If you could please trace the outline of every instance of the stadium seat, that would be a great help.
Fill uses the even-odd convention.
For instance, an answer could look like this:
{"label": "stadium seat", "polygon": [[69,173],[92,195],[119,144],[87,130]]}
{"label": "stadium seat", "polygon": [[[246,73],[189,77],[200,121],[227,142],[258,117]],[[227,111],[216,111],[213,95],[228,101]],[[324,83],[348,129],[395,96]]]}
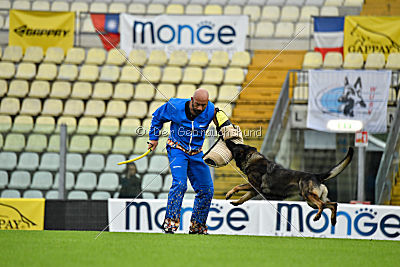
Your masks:
{"label": "stadium seat", "polygon": [[13,152],[5,152],[1,151],[0,154],[0,169],[3,170],[12,170],[16,168],[17,164],[17,155]]}
{"label": "stadium seat", "polygon": [[110,117],[103,117],[100,121],[98,132],[99,135],[108,135],[112,136],[117,134],[119,130],[119,123],[118,119]]}
{"label": "stadium seat", "polygon": [[81,117],[79,120],[76,131],[77,134],[90,135],[96,134],[98,126],[98,122],[96,118],[88,117]]}
{"label": "stadium seat", "polygon": [[245,76],[243,71],[241,68],[231,67],[226,70],[224,80],[224,84],[238,84],[236,85],[242,84],[245,78]]}
{"label": "stadium seat", "polygon": [[99,172],[101,172],[103,169],[105,165],[105,160],[103,155],[99,154],[87,154],[85,158],[83,166],[82,171]]}
{"label": "stadium seat", "polygon": [[215,100],[217,96],[217,92],[218,90],[216,85],[210,84],[202,84],[198,87],[201,88],[206,89],[208,91],[209,95],[209,101],[214,102],[214,100]]}
{"label": "stadium seat", "polygon": [[283,22],[296,22],[299,17],[299,8],[296,6],[290,6],[286,5],[282,7],[280,21]]}
{"label": "stadium seat", "polygon": [[141,69],[138,67],[133,66],[129,65],[127,65],[122,68],[120,78],[119,76],[119,81],[122,82],[132,83],[136,83],[140,80],[141,76]]}
{"label": "stadium seat", "polygon": [[203,76],[203,72],[201,68],[197,67],[186,67],[184,71],[182,82],[182,83],[199,84],[202,80]]}
{"label": "stadium seat", "polygon": [[100,191],[96,191],[91,194],[91,200],[106,200],[110,198],[111,198],[111,196],[109,192]]}
{"label": "stadium seat", "polygon": [[312,69],[321,68],[323,62],[322,59],[322,54],[318,52],[314,52],[310,51],[305,54],[302,66],[303,69]]}
{"label": "stadium seat", "polygon": [[176,84],[180,82],[182,78],[182,70],[180,67],[172,66],[168,66],[164,68],[163,74],[161,80],[162,83],[169,83]]}
{"label": "stadium seat", "polygon": [[[52,2],[51,5],[50,9],[51,11],[55,11],[62,12],[69,11],[69,4],[66,2],[54,1],[56,2]],[[47,194],[46,197],[47,199]]]}
{"label": "stadium seat", "polygon": [[113,173],[101,173],[99,177],[99,182],[96,188],[96,190],[107,191],[115,191],[117,188],[119,184],[119,180],[117,174]]}
{"label": "stadium seat", "polygon": [[16,115],[19,112],[20,108],[20,103],[18,99],[13,97],[6,97],[2,98],[0,106],[0,114]]}
{"label": "stadium seat", "polygon": [[227,15],[240,15],[242,14],[242,10],[240,6],[238,5],[231,5],[227,4],[229,5],[225,5],[224,10],[224,14]]}
{"label": "stadium seat", "polygon": [[67,153],[66,158],[66,168],[68,171],[75,172],[79,172],[81,169],[83,165],[83,159],[81,154],[75,153]]}
{"label": "stadium seat", "polygon": [[112,100],[108,102],[106,111],[105,116],[110,117],[112,117],[121,118],[125,116],[127,108],[125,102],[120,100]]}
{"label": "stadium seat", "polygon": [[59,116],[62,112],[63,108],[62,103],[62,101],[58,99],[46,99],[44,103],[43,108],[41,114],[44,115],[55,116]]}
{"label": "stadium seat", "polygon": [[134,49],[130,52],[127,64],[128,65],[132,64],[136,66],[144,66],[147,61],[147,54],[145,50],[136,50]]}
{"label": "stadium seat", "polygon": [[152,100],[155,94],[155,90],[152,84],[144,83],[141,83],[137,84],[135,89],[134,98],[136,100],[142,100],[147,101]]}
{"label": "stadium seat", "polygon": [[291,38],[294,33],[294,24],[291,22],[278,22],[276,25],[276,27],[274,37],[279,38]]}
{"label": "stadium seat", "polygon": [[78,190],[73,190],[68,193],[67,198],[69,200],[88,200],[88,196],[86,192]]}
{"label": "stadium seat", "polygon": [[100,117],[104,115],[105,111],[105,102],[101,100],[94,100],[90,99],[86,104],[86,106],[84,114],[85,116],[94,117]]}
{"label": "stadium seat", "polygon": [[[68,170],[65,174],[65,189],[67,190],[71,190],[75,184],[75,180],[74,175],[72,172],[68,172]],[[58,189],[59,187],[59,172],[57,172],[55,176],[54,182],[52,185],[52,189]]]}
{"label": "stadium seat", "polygon": [[84,104],[82,100],[76,99],[69,99],[65,102],[63,116],[66,116],[79,117],[83,114],[84,110]]}
{"label": "stadium seat", "polygon": [[53,80],[56,78],[57,74],[57,68],[55,64],[51,63],[41,63],[39,66],[39,68],[36,77],[37,80],[49,80],[47,81]]}
{"label": "stadium seat", "polygon": [[182,84],[178,86],[177,91],[176,97],[179,98],[188,98],[192,97],[196,89],[196,86],[192,84]]}
{"label": "stadium seat", "polygon": [[248,15],[251,22],[252,21],[258,21],[261,15],[261,11],[259,6],[253,5],[247,5],[243,7],[243,15]]}
{"label": "stadium seat", "polygon": [[7,46],[4,50],[3,56],[2,57],[2,61],[6,61],[17,62],[21,61],[23,54],[22,47],[20,46]]}
{"label": "stadium seat", "polygon": [[59,167],[59,153],[47,152],[42,154],[39,167],[38,170],[45,171],[58,171]]}
{"label": "stadium seat", "polygon": [[55,127],[55,121],[53,117],[43,116],[38,116],[36,119],[36,121],[33,130],[34,133],[48,134],[52,133]]}
{"label": "stadium seat", "polygon": [[238,96],[239,91],[237,86],[231,85],[222,85],[219,89],[218,100],[219,102],[223,101],[221,102],[237,101],[235,100],[239,97]]}
{"label": "stadium seat", "polygon": [[85,51],[83,48],[73,47],[69,49],[68,49],[66,57],[64,61],[65,64],[73,64],[78,65],[82,64],[85,58]]}
{"label": "stadium seat", "polygon": [[29,186],[31,182],[31,178],[29,172],[25,171],[16,171],[12,172],[9,184],[8,183],[8,188],[13,189],[27,189]]}
{"label": "stadium seat", "polygon": [[114,92],[112,98],[115,100],[128,100],[132,99],[134,93],[134,89],[132,84],[130,83],[120,82],[122,83],[117,83],[114,88]]}
{"label": "stadium seat", "polygon": [[106,3],[102,2],[94,2],[90,4],[89,11],[91,13],[106,13],[108,12],[108,8]]}
{"label": "stadium seat", "polygon": [[93,65],[82,65],[78,78],[79,81],[96,82],[99,76],[99,70],[97,66]]}
{"label": "stadium seat", "polygon": [[6,136],[3,148],[3,152],[4,151],[21,152],[25,147],[25,138],[23,134],[10,133]]}
{"label": "stadium seat", "polygon": [[220,67],[224,68],[228,66],[229,62],[229,56],[227,52],[223,51],[214,51],[212,54],[211,59],[209,65],[211,67]]}
{"label": "stadium seat", "polygon": [[[160,192],[162,185],[162,176],[161,176],[157,173],[148,173],[144,175],[142,179],[141,189],[145,192]],[[143,197],[144,199],[144,194]]]}
{"label": "stadium seat", "polygon": [[113,172],[120,173],[124,171],[125,169],[125,165],[117,165],[117,163],[121,162],[126,160],[126,157],[123,155],[115,154],[111,154],[107,156],[106,160],[106,164],[104,170],[106,172]]}
{"label": "stadium seat", "polygon": [[23,115],[19,115],[14,118],[14,122],[11,131],[15,133],[29,133],[33,128],[33,118],[30,116]]}
{"label": "stadium seat", "polygon": [[154,155],[150,158],[149,169],[148,167],[148,172],[160,173],[164,174],[168,172],[169,168],[169,164],[168,157],[167,157],[163,155]]}
{"label": "stadium seat", "polygon": [[334,6],[323,6],[320,11],[320,16],[339,16],[339,11],[338,7]]}
{"label": "stadium seat", "polygon": [[152,115],[156,110],[157,109],[162,106],[162,105],[166,103],[165,101],[155,101],[151,102],[149,106],[149,110],[147,116],[147,117],[151,117]]}
{"label": "stadium seat", "polygon": [[59,69],[59,74],[58,72],[57,80],[75,81],[77,79],[78,75],[78,68],[76,65],[68,64],[62,64]]}
{"label": "stadium seat", "polygon": [[120,71],[118,66],[110,65],[106,65],[101,68],[101,70],[99,80],[102,81],[112,82],[116,82],[119,78],[120,75]]}
{"label": "stadium seat", "polygon": [[0,62],[0,78],[3,79],[10,79],[14,76],[15,72],[15,67],[13,63],[7,62]]}
{"label": "stadium seat", "polygon": [[14,97],[23,98],[28,94],[29,90],[29,85],[27,81],[23,80],[12,80],[9,85],[8,93],[7,96],[10,97]]}
{"label": "stadium seat", "polygon": [[180,4],[169,4],[166,8],[166,9],[165,13],[171,15],[171,14],[175,15],[184,14],[184,6]]}
{"label": "stadium seat", "polygon": [[114,140],[112,149],[111,153],[120,154],[129,154],[133,152],[134,142],[133,143],[133,138],[129,136],[117,136]]}
{"label": "stadium seat", "polygon": [[25,98],[22,103],[22,106],[20,112],[21,115],[30,115],[34,116],[38,115],[41,111],[41,103],[40,99],[32,98]]}
{"label": "stadium seat", "polygon": [[24,62],[40,63],[43,59],[43,48],[39,46],[29,46],[28,48],[27,46],[23,59]]}
{"label": "stadium seat", "polygon": [[364,1],[365,0],[344,0],[343,6],[350,7],[361,7],[363,5]]}
{"label": "stadium seat", "polygon": [[186,51],[180,50],[175,50],[171,52],[168,63],[169,66],[176,66],[181,67],[186,66],[186,65],[188,62],[188,57]]}
{"label": "stadium seat", "polygon": [[151,15],[159,15],[164,13],[165,11],[165,6],[163,4],[159,3],[152,3],[148,5],[146,14]]}
{"label": "stadium seat", "polygon": [[89,136],[85,135],[73,135],[70,142],[69,149],[68,151],[74,153],[86,153],[89,151],[90,147],[90,140]]}
{"label": "stadium seat", "polygon": [[99,65],[103,65],[106,59],[106,53],[104,49],[102,48],[90,48],[88,51],[86,59],[85,64]]}
{"label": "stadium seat", "polygon": [[191,55],[189,61],[189,66],[202,67],[204,67],[208,65],[209,57],[208,59],[208,54],[204,51],[193,51]]}
{"label": "stadium seat", "polygon": [[280,16],[280,8],[277,6],[267,5],[262,8],[261,16],[261,20],[264,21],[271,21],[276,22],[279,20]]}
{"label": "stadium seat", "polygon": [[203,15],[203,6],[198,4],[188,4],[187,6],[186,4],[185,14],[190,15]]}
{"label": "stadium seat", "polygon": [[5,96],[8,90],[8,86],[7,81],[3,80],[0,80],[0,97],[1,97]]}
{"label": "stadium seat", "polygon": [[47,171],[38,171],[33,174],[32,183],[30,187],[32,189],[49,190],[53,184],[53,177],[51,173]]}
{"label": "stadium seat", "polygon": [[126,13],[127,11],[127,7],[125,3],[112,2],[109,6],[109,11],[107,12],[117,14],[122,13]]}
{"label": "stadium seat", "polygon": [[50,91],[50,85],[48,81],[36,81],[36,80],[31,83],[29,94],[28,96],[30,97],[37,98],[45,98],[49,95]]}
{"label": "stadium seat", "polygon": [[15,77],[15,78],[19,79],[30,80],[34,78],[36,74],[36,68],[34,64],[32,63],[27,62],[23,62],[19,64],[17,70]]}
{"label": "stadium seat", "polygon": [[[59,195],[58,191],[54,190],[51,190],[47,191],[45,195],[45,199],[57,199],[59,198],[58,193]],[[63,2],[52,2],[55,3],[65,3]]]}
{"label": "stadium seat", "polygon": [[317,6],[303,6],[301,9],[301,11],[299,21],[308,22],[310,22],[312,16],[318,16],[319,14],[319,10]]}
{"label": "stadium seat", "polygon": [[172,185],[172,183],[173,179],[172,174],[167,174],[164,179],[162,190],[162,192],[166,192],[168,193]]}
{"label": "stadium seat", "polygon": [[43,62],[50,63],[60,64],[63,61],[64,57],[64,50],[60,47],[49,47],[46,52],[46,54],[43,60]]}
{"label": "stadium seat", "polygon": [[298,37],[299,38],[309,38],[311,34],[312,30],[310,29],[313,27],[311,23],[307,22],[300,22],[295,25],[294,35]]}
{"label": "stadium seat", "polygon": [[146,117],[148,109],[147,106],[146,102],[142,101],[130,101],[128,107],[127,114],[126,112],[126,117],[131,118],[142,118]]}
{"label": "stadium seat", "polygon": [[207,15],[222,15],[222,13],[223,11],[221,6],[216,4],[209,4],[205,6],[204,10],[204,14]]}
{"label": "stadium seat", "polygon": [[224,72],[222,68],[214,67],[210,67],[206,68],[203,80],[203,83],[210,84],[221,84],[223,80]]}
{"label": "stadium seat", "polygon": [[135,143],[134,152],[135,154],[139,154],[140,155],[147,151],[147,147],[148,147],[147,143],[148,139],[148,136],[140,136],[142,137],[138,137],[135,139]]}
{"label": "stadium seat", "polygon": [[142,195],[143,199],[155,199],[155,197],[154,193],[148,192],[143,192]]}
{"label": "stadium seat", "polygon": [[2,170],[0,170],[0,189],[5,189],[8,184],[8,173],[6,171]]}
{"label": "stadium seat", "polygon": [[161,79],[161,68],[157,66],[145,66],[142,70],[142,75],[140,79],[141,82],[159,83]]}
{"label": "stadium seat", "polygon": [[12,121],[10,116],[6,115],[0,115],[0,132],[7,132],[11,129],[12,125]]}
{"label": "stadium seat", "polygon": [[86,13],[90,10],[89,9],[88,3],[84,2],[81,2],[75,1],[71,3],[71,6],[70,11],[81,13]]}
{"label": "stadium seat", "polygon": [[217,107],[225,112],[228,117],[231,117],[232,115],[232,105],[228,102],[229,103],[223,102],[216,102],[215,105],[215,107]]}
{"label": "stadium seat", "polygon": [[390,53],[387,58],[387,61],[385,67],[387,69],[397,70],[400,69],[400,53]]}
{"label": "stadium seat", "polygon": [[230,67],[234,67],[247,68],[247,67],[250,63],[251,57],[250,59],[250,54],[246,51],[240,51],[234,53],[231,60]]}
{"label": "stadium seat", "polygon": [[136,132],[139,126],[140,128],[141,124],[139,119],[131,118],[124,118],[121,123],[120,128],[119,134],[122,135],[136,136],[137,134]]}
{"label": "stadium seat", "polygon": [[[146,135],[150,134],[148,133],[150,128],[152,118],[149,116],[143,120],[142,123],[142,130],[143,128],[146,132],[144,134]],[[141,133],[142,137],[143,135],[143,133]]]}
{"label": "stadium seat", "polygon": [[28,138],[26,147],[25,148],[26,151],[37,152],[42,152],[46,149],[47,145],[47,138],[45,135],[41,134],[30,134]]}
{"label": "stadium seat", "polygon": [[107,136],[94,136],[94,138],[92,140],[92,144],[90,150],[91,153],[94,153],[107,154],[111,151],[112,145],[112,141],[111,137]]}
{"label": "stadium seat", "polygon": [[346,69],[360,69],[362,68],[364,63],[363,56],[361,53],[347,53],[344,60],[343,68]]}
{"label": "stadium seat", "polygon": [[94,99],[108,100],[109,99],[112,97],[113,89],[113,87],[111,83],[105,82],[98,82],[96,83],[95,83],[91,98]]}
{"label": "stadium seat", "polygon": [[157,199],[168,199],[168,193],[166,192],[162,193],[159,193],[157,197]]}
{"label": "stadium seat", "polygon": [[167,59],[168,59],[166,54],[164,50],[152,50],[150,53],[147,63],[147,65],[160,66],[166,65]]}
{"label": "stadium seat", "polygon": [[49,137],[47,151],[50,152],[59,152],[60,150],[60,135],[52,135]]}
{"label": "stadium seat", "polygon": [[114,48],[107,52],[106,66],[107,65],[113,65],[120,66],[125,63],[127,57],[124,50],[119,50],[115,48]]}
{"label": "stadium seat", "polygon": [[75,117],[67,116],[60,116],[59,118],[58,116],[57,123],[55,133],[60,133],[61,125],[64,124],[67,126],[67,133],[69,134],[73,134],[76,130],[77,123]]}
{"label": "stadium seat", "polygon": [[50,9],[50,3],[46,1],[34,1],[32,4],[31,10],[36,11],[49,11]]}
{"label": "stadium seat", "polygon": [[174,97],[176,89],[175,90],[175,85],[166,83],[162,83],[158,85],[156,93],[154,97],[154,100],[165,100],[163,101],[169,100],[169,99]]}
{"label": "stadium seat", "polygon": [[21,198],[20,192],[14,189],[6,189],[1,192],[1,198]]}
{"label": "stadium seat", "polygon": [[142,3],[130,3],[128,7],[128,13],[134,14],[137,15],[144,15],[146,12],[146,6]]}
{"label": "stadium seat", "polygon": [[385,55],[382,53],[372,53],[368,54],[365,64],[365,69],[383,69],[385,65]]}
{"label": "stadium seat", "polygon": [[19,155],[19,156],[17,168],[18,170],[22,170],[33,171],[37,169],[39,165],[39,156],[37,153],[29,152],[24,152]]}
{"label": "stadium seat", "polygon": [[90,172],[80,172],[77,176],[76,185],[75,183],[74,189],[77,190],[83,190],[90,191],[94,190],[97,184],[96,177],[96,176],[94,173]]}
{"label": "stadium seat", "polygon": [[55,81],[52,85],[50,96],[50,98],[53,98],[66,99],[70,96],[71,92],[71,85],[69,82],[63,81]]}
{"label": "stadium seat", "polygon": [[89,98],[92,94],[92,85],[88,82],[75,82],[73,85],[72,89],[71,98],[83,99],[84,100],[89,99]]}

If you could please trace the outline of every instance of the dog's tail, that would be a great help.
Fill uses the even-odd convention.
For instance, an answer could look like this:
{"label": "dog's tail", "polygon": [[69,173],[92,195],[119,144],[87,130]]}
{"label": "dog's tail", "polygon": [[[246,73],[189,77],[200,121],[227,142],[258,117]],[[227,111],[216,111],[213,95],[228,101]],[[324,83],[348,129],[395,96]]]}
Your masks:
{"label": "dog's tail", "polygon": [[339,163],[335,166],[329,171],[325,173],[319,175],[319,178],[321,182],[322,182],[335,177],[341,173],[347,166],[351,161],[353,156],[354,150],[352,147],[349,147],[349,149],[344,159]]}

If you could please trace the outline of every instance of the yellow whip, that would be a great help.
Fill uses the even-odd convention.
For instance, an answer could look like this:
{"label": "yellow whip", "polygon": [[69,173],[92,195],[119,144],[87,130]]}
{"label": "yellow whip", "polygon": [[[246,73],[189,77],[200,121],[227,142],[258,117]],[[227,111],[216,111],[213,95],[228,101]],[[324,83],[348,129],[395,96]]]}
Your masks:
{"label": "yellow whip", "polygon": [[118,165],[127,164],[133,162],[142,158],[148,155],[152,150],[152,148],[149,148],[145,153],[135,158],[125,161],[124,161],[117,163]]}

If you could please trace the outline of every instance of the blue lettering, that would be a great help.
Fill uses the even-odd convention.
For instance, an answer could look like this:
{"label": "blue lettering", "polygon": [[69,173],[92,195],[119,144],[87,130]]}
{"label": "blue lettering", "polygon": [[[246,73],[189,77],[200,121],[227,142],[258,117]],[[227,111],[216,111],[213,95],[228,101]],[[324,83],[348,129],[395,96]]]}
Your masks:
{"label": "blue lettering", "polygon": [[320,233],[324,232],[327,228],[329,223],[329,219],[327,215],[323,212],[322,215],[325,221],[323,226],[319,229],[313,227],[310,223],[311,217],[317,213],[318,211],[319,210],[314,210],[309,213],[308,214],[306,218],[306,224],[308,228],[312,231],[316,233]]}
{"label": "blue lettering", "polygon": [[[381,222],[380,223],[380,228],[383,234],[386,236],[391,238],[395,238],[399,236],[400,235],[399,231],[392,233],[388,233],[386,230],[386,228],[392,228],[399,229],[400,227],[400,217],[394,214],[389,214],[382,218]],[[387,219],[388,221],[389,219],[393,219],[397,220],[397,224],[394,224],[386,223]]]}
{"label": "blue lettering", "polygon": [[377,223],[372,223],[368,222],[364,223],[364,226],[369,227],[371,227],[371,230],[366,232],[361,231],[358,224],[359,224],[360,219],[364,217],[367,217],[371,219],[374,219],[374,217],[372,214],[366,213],[361,213],[355,218],[354,223],[355,230],[361,235],[364,236],[369,236],[376,232],[377,227]]}
{"label": "blue lettering", "polygon": [[[348,213],[343,211],[339,211],[338,213],[337,211],[337,219],[338,217],[343,215],[347,220],[347,235],[351,235],[351,227],[352,223],[351,221],[351,217]],[[332,226],[331,229],[331,234],[335,234],[335,226]]]}
{"label": "blue lettering", "polygon": [[[154,32],[154,26],[152,22],[148,22],[144,23],[139,21],[134,20],[133,31],[133,43],[137,43],[136,33],[141,33],[141,42],[142,44],[145,43],[145,28],[148,24],[150,27],[151,39],[151,43],[153,44],[155,43]],[[137,26],[141,26],[141,28],[137,30]]]}
{"label": "blue lettering", "polygon": [[[232,37],[236,36],[236,33],[234,28],[228,25],[223,25],[218,31],[218,40],[223,44],[228,45],[226,44],[230,44],[233,42],[233,38],[232,38],[228,40],[223,40],[224,37]],[[225,30],[227,31],[224,31]]]}
{"label": "blue lettering", "polygon": [[133,205],[136,209],[136,230],[139,230],[140,228],[140,220],[141,208],[143,205],[147,211],[147,217],[149,230],[152,230],[151,214],[150,205],[146,202],[138,202],[140,203],[132,202],[126,202],[126,230],[130,230],[130,209]]}
{"label": "blue lettering", "polygon": [[[249,218],[247,212],[240,208],[235,208],[231,210],[230,210],[227,215],[227,223],[230,228],[236,231],[244,230],[243,229],[247,226],[243,225],[237,226],[237,227],[232,224],[231,222],[236,221],[247,221],[248,223]],[[244,217],[235,217],[231,216],[236,212],[240,212],[243,216]]]}
{"label": "blue lettering", "polygon": [[201,32],[203,29],[207,29],[211,30],[212,28],[213,27],[206,25],[204,25],[200,27],[197,32],[197,38],[201,44],[207,44],[211,43],[214,39],[215,35],[212,33],[207,32],[203,35],[210,38],[207,40],[202,40],[200,36]]}
{"label": "blue lettering", "polygon": [[[175,32],[172,26],[168,25],[163,25],[158,29],[157,34],[157,36],[160,41],[161,42],[165,44],[171,43],[175,37]],[[171,36],[169,40],[163,40],[161,37],[161,31],[164,29],[169,29],[171,33]]]}
{"label": "blue lettering", "polygon": [[[210,217],[210,221],[216,221],[217,223],[217,225],[215,226],[211,226],[208,224],[209,231],[210,230],[216,230],[220,228],[222,226],[223,222],[223,218],[221,217]],[[220,213],[220,210],[216,208],[212,207],[211,209],[210,207],[210,213],[213,212]]]}
{"label": "blue lettering", "polygon": [[[292,204],[278,203],[277,219],[276,230],[279,231],[280,231],[281,222],[281,218],[282,216],[287,222],[287,231],[291,231],[292,209],[294,208],[297,208],[298,210],[299,226],[299,231],[302,232],[303,232],[303,214],[302,207],[298,204]],[[287,218],[284,217],[281,214],[283,207],[285,207],[288,209],[288,213]]]}
{"label": "blue lettering", "polygon": [[193,28],[189,25],[179,25],[178,28],[178,44],[181,44],[182,40],[182,33],[183,29],[189,29],[191,38],[191,44],[194,44],[194,32]]}

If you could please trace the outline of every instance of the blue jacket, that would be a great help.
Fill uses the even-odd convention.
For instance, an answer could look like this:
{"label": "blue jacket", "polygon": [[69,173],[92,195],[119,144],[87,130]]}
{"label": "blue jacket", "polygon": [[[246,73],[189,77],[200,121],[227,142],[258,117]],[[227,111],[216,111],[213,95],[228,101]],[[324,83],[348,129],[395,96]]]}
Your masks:
{"label": "blue jacket", "polygon": [[169,139],[178,143],[187,150],[196,150],[202,147],[205,137],[206,130],[213,119],[215,109],[214,104],[209,101],[205,110],[192,121],[187,118],[185,111],[185,103],[191,100],[189,99],[171,98],[169,101],[156,110],[153,114],[152,121],[149,133],[149,140],[158,140],[162,127],[165,122],[171,121],[170,132]]}

